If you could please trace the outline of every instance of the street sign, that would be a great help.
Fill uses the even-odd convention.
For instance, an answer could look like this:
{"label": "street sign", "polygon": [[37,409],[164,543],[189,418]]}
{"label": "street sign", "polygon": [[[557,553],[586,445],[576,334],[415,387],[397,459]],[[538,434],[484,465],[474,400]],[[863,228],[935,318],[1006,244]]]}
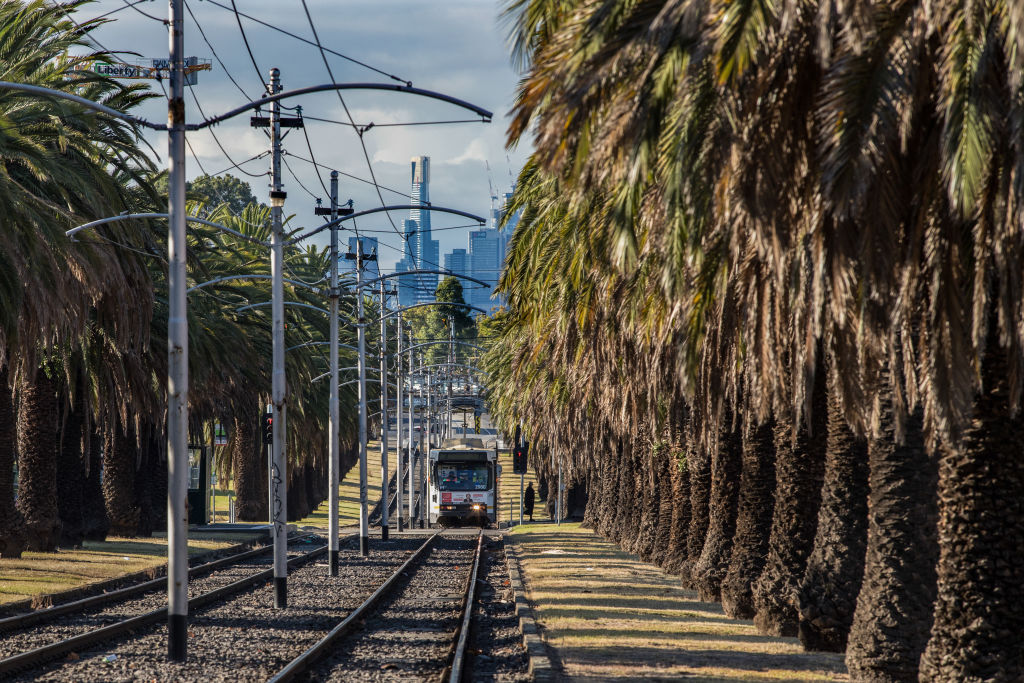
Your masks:
{"label": "street sign", "polygon": [[225,429],[220,423],[216,423],[214,429],[214,446],[227,446],[227,435]]}

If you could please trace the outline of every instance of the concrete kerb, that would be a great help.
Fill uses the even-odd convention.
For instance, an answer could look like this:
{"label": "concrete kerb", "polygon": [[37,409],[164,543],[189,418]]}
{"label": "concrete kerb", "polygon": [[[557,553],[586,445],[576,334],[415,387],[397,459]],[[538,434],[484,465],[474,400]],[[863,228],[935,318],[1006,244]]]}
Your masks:
{"label": "concrete kerb", "polygon": [[526,597],[517,549],[507,533],[505,547],[510,583],[514,595],[515,610],[527,655],[530,673],[534,681],[545,683],[558,680],[545,644],[541,636],[531,608]]}

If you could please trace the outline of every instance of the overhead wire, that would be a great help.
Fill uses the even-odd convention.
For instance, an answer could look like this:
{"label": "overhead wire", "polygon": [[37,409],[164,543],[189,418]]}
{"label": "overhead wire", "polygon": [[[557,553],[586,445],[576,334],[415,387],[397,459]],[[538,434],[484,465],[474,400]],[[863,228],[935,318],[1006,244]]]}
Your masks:
{"label": "overhead wire", "polygon": [[214,57],[229,79],[242,94],[247,101],[252,99],[238,83],[219,56],[208,38],[202,26],[194,14],[187,0],[184,3],[186,9],[196,26],[202,38]]}
{"label": "overhead wire", "polygon": [[235,0],[230,0],[233,11],[244,43],[252,64],[263,87],[269,91],[269,87],[265,84],[263,73],[258,66],[255,59],[247,38],[244,28],[242,24],[240,15],[235,4]]}
{"label": "overhead wire", "polygon": [[[305,13],[317,46],[332,84],[337,85],[336,81],[324,48],[319,38],[315,23],[312,19],[306,0],[301,0]],[[365,130],[356,129],[361,148],[377,194],[382,207],[386,205],[375,175],[365,142],[364,137]],[[335,90],[336,94],[349,121],[354,125],[354,120],[340,90]],[[405,239],[404,235],[396,226],[388,211],[386,214],[390,223],[396,234]]]}
{"label": "overhead wire", "polygon": [[[206,0],[206,2],[245,18],[311,46],[319,46],[315,43],[296,34],[242,12],[238,12],[237,8],[228,7],[216,0]],[[412,86],[412,81],[387,72],[361,61],[331,49],[320,46],[322,50],[350,62],[410,87]]]}
{"label": "overhead wire", "polygon": [[[289,151],[285,151],[284,153],[307,163],[313,164],[321,168],[332,170],[336,170],[324,164],[321,164],[312,159],[306,158]],[[374,185],[375,183],[355,175],[341,171],[337,171],[340,175],[359,182],[370,185]],[[380,188],[405,198],[414,199],[411,194],[382,185],[376,184]]]}
{"label": "overhead wire", "polygon": [[[127,9],[136,9],[134,6],[151,0],[137,0],[131,3],[127,3],[126,0],[121,0],[127,4],[99,15],[93,18],[92,21],[104,18]],[[155,19],[157,17],[149,17]],[[161,20],[165,22],[166,24],[166,20]]]}
{"label": "overhead wire", "polygon": [[[157,21],[165,25],[169,22],[167,19],[155,16],[141,10],[136,6],[146,0],[138,0],[135,2],[129,2],[129,0],[120,0],[124,3],[125,7],[119,9],[132,9],[144,17]],[[101,16],[106,16],[111,14],[109,11],[107,14]]]}
{"label": "overhead wire", "polygon": [[[206,129],[213,138],[218,147],[226,158],[241,172],[251,177],[258,178],[266,176],[266,173],[256,174],[250,172],[237,165],[225,149],[211,127]],[[188,89],[194,100],[197,108],[203,118],[205,118],[205,114],[199,101],[198,97],[195,93],[194,88],[188,88]]]}

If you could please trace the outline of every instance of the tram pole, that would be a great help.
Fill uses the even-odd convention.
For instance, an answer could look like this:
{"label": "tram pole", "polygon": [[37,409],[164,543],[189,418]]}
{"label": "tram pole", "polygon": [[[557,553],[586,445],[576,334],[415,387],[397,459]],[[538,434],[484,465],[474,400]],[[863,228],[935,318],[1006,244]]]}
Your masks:
{"label": "tram pole", "polygon": [[[340,450],[339,397],[338,378],[339,368],[339,323],[338,314],[339,302],[338,279],[338,225],[331,227],[330,248],[330,359],[329,442],[329,576],[339,576],[339,522]],[[330,221],[335,222],[338,216],[338,171],[332,171],[330,177]]]}
{"label": "tram pole", "polygon": [[379,283],[380,305],[380,329],[379,362],[381,418],[381,437],[380,441],[381,455],[381,540],[387,540],[389,536],[388,496],[389,492],[388,457],[388,435],[389,419],[387,405],[388,399],[386,353],[386,320],[385,316],[386,300],[385,282],[382,278]]}
{"label": "tram pole", "polygon": [[170,77],[168,154],[169,158],[168,209],[169,222],[168,247],[169,322],[168,327],[168,531],[168,659],[183,663],[187,657],[188,573],[187,544],[187,492],[189,467],[187,445],[188,405],[188,326],[186,310],[186,248],[185,181],[185,119],[183,62],[184,58],[182,0],[170,0],[168,28]]}
{"label": "tram pole", "polygon": [[402,465],[403,457],[402,450],[403,389],[402,354],[402,317],[400,311],[397,316],[396,359],[396,384],[397,390],[396,405],[396,520],[399,533],[403,531],[403,521],[402,516],[404,479],[402,475]]}
{"label": "tram pole", "polygon": [[[271,473],[274,550],[273,572],[275,589],[275,608],[287,608],[287,478],[285,426],[286,412],[283,271],[283,206],[286,194],[282,189],[281,172],[280,100],[271,103],[270,123],[272,143],[272,188],[270,193],[272,226],[271,246],[272,304],[272,406],[272,438],[273,468]],[[281,91],[280,71],[273,67],[270,71],[269,91],[273,95]]]}
{"label": "tram pole", "polygon": [[409,335],[408,366],[410,383],[409,396],[409,430],[408,453],[408,490],[409,494],[408,513],[408,525],[411,530],[414,524],[413,514],[414,512],[414,471],[413,467],[414,443],[414,430],[415,412],[414,397],[412,389],[412,385],[414,373],[413,356],[414,337],[410,329]]}
{"label": "tram pole", "polygon": [[357,240],[356,267],[356,276],[358,348],[359,426],[359,459],[360,515],[359,525],[360,541],[360,554],[365,557],[369,555],[367,492],[367,400],[366,387],[365,318],[362,283],[363,253],[363,243],[361,237]]}

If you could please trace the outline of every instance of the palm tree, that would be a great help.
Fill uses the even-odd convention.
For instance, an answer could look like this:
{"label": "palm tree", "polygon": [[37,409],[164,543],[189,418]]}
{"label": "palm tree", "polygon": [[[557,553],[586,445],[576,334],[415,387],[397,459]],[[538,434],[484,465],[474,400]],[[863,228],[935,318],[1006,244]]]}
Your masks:
{"label": "palm tree", "polygon": [[775,490],[774,453],[774,428],[771,422],[753,427],[747,427],[743,433],[740,495],[733,547],[728,569],[721,588],[721,600],[724,612],[734,618],[751,619],[755,615],[752,587],[762,571],[768,551]]}
{"label": "palm tree", "polygon": [[843,416],[834,375],[829,379],[828,406],[828,430],[824,481],[814,544],[799,589],[799,638],[806,649],[841,652],[845,650],[864,571],[864,561],[867,541],[868,499],[868,460],[866,439],[855,437]]}
{"label": "palm tree", "polygon": [[3,364],[0,368],[0,557],[11,558],[20,557],[27,543],[23,517],[15,505],[14,492],[14,469],[16,462],[16,423],[9,378],[8,366]]}
{"label": "palm tree", "polygon": [[20,478],[18,493],[18,507],[25,521],[28,550],[53,551],[58,545],[60,526],[57,511],[57,437],[58,429],[57,382],[47,374],[47,368],[40,368],[32,379],[24,381],[19,389],[20,403],[18,414],[18,458]]}
{"label": "palm tree", "polygon": [[708,602],[721,601],[721,584],[728,569],[732,551],[740,493],[742,458],[742,427],[732,421],[730,409],[724,419],[717,446],[712,452],[711,465],[711,484],[709,494],[709,514],[708,529],[702,547],[700,556],[691,568],[691,576],[701,600]]}

